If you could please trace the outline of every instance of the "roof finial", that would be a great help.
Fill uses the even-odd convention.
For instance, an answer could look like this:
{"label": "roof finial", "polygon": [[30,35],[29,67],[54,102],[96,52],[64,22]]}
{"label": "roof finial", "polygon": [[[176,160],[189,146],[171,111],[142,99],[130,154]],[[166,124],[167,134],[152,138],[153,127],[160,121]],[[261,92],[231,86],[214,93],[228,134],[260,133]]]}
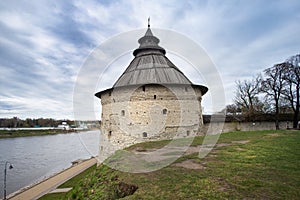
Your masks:
{"label": "roof finial", "polygon": [[150,17],[148,17],[148,28],[150,28]]}

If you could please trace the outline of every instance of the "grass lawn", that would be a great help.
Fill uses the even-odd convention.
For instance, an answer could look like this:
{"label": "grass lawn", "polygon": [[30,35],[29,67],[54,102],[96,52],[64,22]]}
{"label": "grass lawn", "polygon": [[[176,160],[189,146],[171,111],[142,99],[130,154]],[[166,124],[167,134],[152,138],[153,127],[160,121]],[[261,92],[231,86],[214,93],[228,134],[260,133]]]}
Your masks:
{"label": "grass lawn", "polygon": [[[58,188],[70,188],[74,187],[83,179],[87,176],[91,175],[89,174],[96,170],[96,165],[93,165],[93,166],[84,171],[66,182],[59,186]],[[45,195],[44,196],[39,199],[41,200],[50,200],[61,199],[65,199],[66,197],[66,193],[53,193]]]}
{"label": "grass lawn", "polygon": [[10,138],[21,137],[36,136],[51,135],[60,134],[64,134],[69,132],[62,130],[0,130],[0,139],[3,138]]}
{"label": "grass lawn", "polygon": [[[71,191],[65,194],[61,194],[45,195],[52,199],[115,199],[125,197],[122,199],[300,199],[300,131],[283,131],[276,131],[236,132],[226,133],[222,134],[218,141],[218,146],[204,158],[200,159],[197,152],[193,152],[178,159],[175,163],[157,171],[146,173],[139,173],[135,174],[122,172],[111,169],[109,167],[102,165],[97,168],[92,168],[70,184],[66,183],[65,187],[74,187]],[[168,143],[168,141],[160,141],[134,145],[130,150],[137,149],[141,151],[145,151],[158,148]],[[204,137],[196,137],[191,146],[196,146],[201,145]],[[200,167],[195,169],[190,169],[188,165],[192,164]]]}

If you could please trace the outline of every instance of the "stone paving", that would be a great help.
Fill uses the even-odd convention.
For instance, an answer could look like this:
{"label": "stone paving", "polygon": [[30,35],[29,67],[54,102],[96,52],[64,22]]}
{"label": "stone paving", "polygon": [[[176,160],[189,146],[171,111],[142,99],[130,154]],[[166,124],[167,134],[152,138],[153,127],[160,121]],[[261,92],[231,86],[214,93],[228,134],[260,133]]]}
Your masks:
{"label": "stone paving", "polygon": [[97,163],[97,161],[95,158],[91,158],[78,164],[71,167],[65,170],[60,173],[53,176],[35,185],[16,194],[10,197],[8,197],[8,199],[13,200],[28,200],[37,199],[46,194],[54,190],[60,185],[70,179],[79,174],[90,167]]}

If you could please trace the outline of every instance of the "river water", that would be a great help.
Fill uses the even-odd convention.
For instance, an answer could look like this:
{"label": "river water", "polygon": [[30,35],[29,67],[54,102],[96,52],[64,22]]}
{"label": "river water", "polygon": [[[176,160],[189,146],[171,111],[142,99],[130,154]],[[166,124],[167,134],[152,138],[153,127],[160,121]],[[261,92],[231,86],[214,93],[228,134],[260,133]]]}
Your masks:
{"label": "river water", "polygon": [[27,186],[42,180],[71,166],[71,162],[78,159],[86,159],[97,155],[98,151],[100,131],[90,131],[78,133],[63,134],[44,136],[23,137],[0,139],[0,198],[3,198],[4,184],[4,174],[5,162],[8,161],[13,164],[13,169],[7,169],[7,195]]}

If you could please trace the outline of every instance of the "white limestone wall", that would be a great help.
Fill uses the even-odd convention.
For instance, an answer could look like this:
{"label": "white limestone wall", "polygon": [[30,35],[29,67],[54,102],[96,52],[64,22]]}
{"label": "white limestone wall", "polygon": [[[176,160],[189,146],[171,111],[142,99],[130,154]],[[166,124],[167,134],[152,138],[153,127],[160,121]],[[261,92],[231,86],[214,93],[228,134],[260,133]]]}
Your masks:
{"label": "white limestone wall", "polygon": [[[223,123],[217,122],[210,122],[212,123],[207,123],[202,126],[203,127],[201,131],[203,135],[204,134],[206,133],[209,127],[210,127],[212,133],[223,133],[237,131],[251,131],[270,130],[276,130],[275,122],[227,122]],[[291,121],[288,121],[284,122],[279,122],[279,129],[284,130],[291,128],[292,128],[292,123]]]}
{"label": "white limestone wall", "polygon": [[101,162],[116,150],[121,149],[136,143],[153,140],[171,139],[177,137],[189,137],[198,134],[203,124],[201,106],[201,101],[202,97],[200,89],[189,86],[173,86],[148,85],[141,87],[136,88],[132,87],[121,88],[108,91],[101,95],[102,112],[100,146],[99,156]]}

